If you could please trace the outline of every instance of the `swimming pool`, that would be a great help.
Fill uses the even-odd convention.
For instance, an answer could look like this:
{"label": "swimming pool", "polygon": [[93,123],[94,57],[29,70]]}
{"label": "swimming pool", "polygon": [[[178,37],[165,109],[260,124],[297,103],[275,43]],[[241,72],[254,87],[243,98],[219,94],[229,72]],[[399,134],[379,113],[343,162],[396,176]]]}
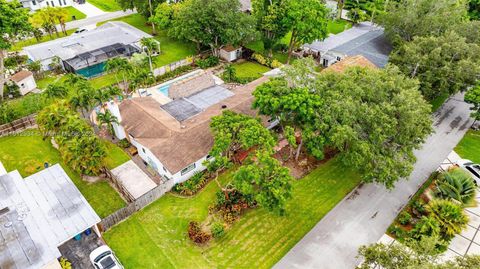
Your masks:
{"label": "swimming pool", "polygon": [[157,91],[167,97],[169,97],[169,89],[172,84],[180,81],[185,80],[189,78],[197,75],[202,72],[204,71],[200,70],[196,70],[192,72],[191,72],[172,80],[166,82],[157,86]]}

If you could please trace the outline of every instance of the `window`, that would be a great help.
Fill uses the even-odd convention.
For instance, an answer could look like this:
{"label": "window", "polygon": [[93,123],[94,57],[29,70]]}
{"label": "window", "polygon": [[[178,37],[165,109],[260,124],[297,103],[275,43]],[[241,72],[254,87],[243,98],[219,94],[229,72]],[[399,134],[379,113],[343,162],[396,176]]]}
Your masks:
{"label": "window", "polygon": [[54,7],[55,7],[55,5],[53,1],[51,1],[51,6]]}
{"label": "window", "polygon": [[166,168],[164,167],[162,167],[165,172],[167,172]]}
{"label": "window", "polygon": [[47,6],[50,6],[49,2],[46,2]]}
{"label": "window", "polygon": [[211,155],[207,155],[206,158],[206,160],[209,160],[213,157]]}
{"label": "window", "polygon": [[36,5],[36,1],[32,1],[32,4],[35,5]]}
{"label": "window", "polygon": [[182,176],[196,168],[196,164],[194,163],[185,168],[181,170],[181,174]]}
{"label": "window", "polygon": [[341,61],[341,57],[337,56],[336,60],[337,58],[337,61]]}
{"label": "window", "polygon": [[61,0],[58,0],[59,6],[62,6],[62,4]]}
{"label": "window", "polygon": [[143,153],[146,153],[145,149],[143,147],[142,149]]}
{"label": "window", "polygon": [[66,0],[63,0],[64,5],[68,5],[66,3]]}

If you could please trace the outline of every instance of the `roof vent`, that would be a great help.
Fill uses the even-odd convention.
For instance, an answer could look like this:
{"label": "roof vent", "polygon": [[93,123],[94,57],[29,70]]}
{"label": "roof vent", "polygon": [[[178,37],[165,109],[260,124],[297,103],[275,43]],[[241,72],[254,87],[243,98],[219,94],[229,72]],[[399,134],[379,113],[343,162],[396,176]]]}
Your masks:
{"label": "roof vent", "polygon": [[187,127],[185,125],[181,125],[181,129],[185,129]]}
{"label": "roof vent", "polygon": [[221,107],[222,109],[226,109],[227,107],[227,105],[222,105]]}

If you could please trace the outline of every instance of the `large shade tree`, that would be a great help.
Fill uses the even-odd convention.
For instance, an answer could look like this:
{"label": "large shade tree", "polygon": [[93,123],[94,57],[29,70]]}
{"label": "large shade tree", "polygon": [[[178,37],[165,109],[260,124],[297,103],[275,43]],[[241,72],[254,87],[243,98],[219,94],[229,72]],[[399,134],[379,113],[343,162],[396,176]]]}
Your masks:
{"label": "large shade tree", "polygon": [[466,89],[470,86],[474,85],[480,75],[480,45],[473,43],[467,43],[467,40],[454,32],[448,32],[439,36],[419,37],[412,41],[405,44],[397,51],[391,55],[390,61],[399,67],[404,74],[412,78],[418,78],[420,82],[420,89],[427,100],[431,100],[440,95],[445,94],[452,94]]}
{"label": "large shade tree", "polygon": [[175,14],[169,34],[177,38],[191,41],[197,44],[198,49],[204,46],[210,48],[213,55],[218,56],[220,48],[225,45],[238,45],[253,39],[255,35],[255,22],[254,18],[240,11],[240,2],[237,0],[188,0],[181,3],[179,8]]}
{"label": "large shade tree", "polygon": [[0,0],[0,99],[3,99],[3,90],[6,79],[5,74],[4,60],[7,55],[7,52],[11,47],[14,41],[20,37],[28,35],[33,29],[30,23],[28,22],[29,14],[27,9],[22,8],[21,4],[16,0],[12,1]]}
{"label": "large shade tree", "polygon": [[392,40],[394,44],[401,44],[405,41],[411,41],[417,36],[437,36],[442,34],[456,25],[465,21],[467,13],[467,6],[465,0],[402,0],[398,1],[389,1],[384,14],[379,17],[379,23],[384,26],[386,35]]}

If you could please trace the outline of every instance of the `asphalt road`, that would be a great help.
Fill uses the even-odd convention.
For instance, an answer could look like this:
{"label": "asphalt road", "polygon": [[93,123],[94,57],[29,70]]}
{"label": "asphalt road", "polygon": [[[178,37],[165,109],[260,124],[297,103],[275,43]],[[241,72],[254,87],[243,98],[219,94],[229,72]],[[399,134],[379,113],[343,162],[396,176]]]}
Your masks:
{"label": "asphalt road", "polygon": [[420,150],[414,151],[417,159],[414,169],[408,180],[400,180],[394,190],[390,191],[379,185],[371,184],[360,186],[350,194],[321,220],[318,224],[273,267],[277,269],[305,268],[332,269],[355,268],[361,261],[356,257],[360,246],[377,242],[409,199],[418,189],[428,177],[446,158],[474,121],[469,116],[469,105],[463,102],[463,94],[457,94],[448,100],[434,116],[434,125],[435,133],[430,136]]}
{"label": "asphalt road", "polygon": [[[103,14],[85,18],[80,20],[72,21],[66,23],[66,28],[67,30],[86,27],[88,26],[95,25],[100,22],[111,20],[129,15],[134,14],[137,12],[133,10],[126,10],[128,11],[124,11],[108,12]],[[57,25],[57,29],[61,30],[59,25]]]}

